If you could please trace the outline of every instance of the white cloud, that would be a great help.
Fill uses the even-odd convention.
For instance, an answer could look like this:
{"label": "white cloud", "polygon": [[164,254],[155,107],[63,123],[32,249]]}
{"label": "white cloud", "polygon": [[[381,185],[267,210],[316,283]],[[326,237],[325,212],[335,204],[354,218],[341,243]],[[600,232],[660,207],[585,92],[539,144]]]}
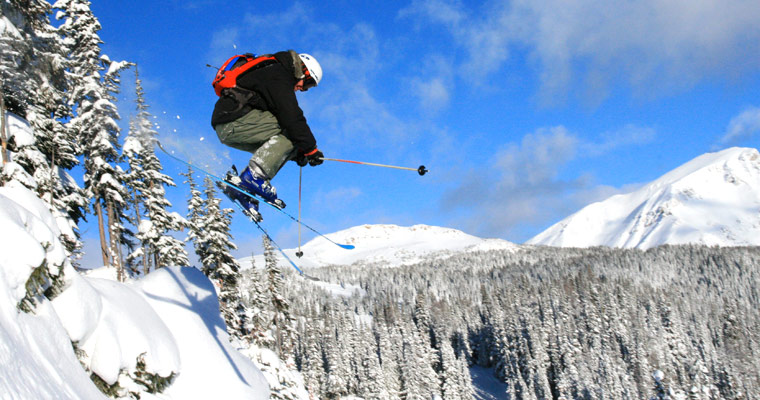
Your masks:
{"label": "white cloud", "polygon": [[449,57],[441,55],[426,56],[422,61],[420,70],[409,86],[410,94],[418,99],[422,110],[427,113],[435,113],[448,106],[451,96],[452,82],[454,78],[454,73],[452,63]]}
{"label": "white cloud", "polygon": [[[576,157],[579,141],[563,127],[558,127],[541,129],[524,137],[521,143],[509,145],[494,155],[493,168],[480,170],[463,178],[457,186],[443,195],[442,206],[444,210],[468,209],[472,214],[456,225],[462,225],[467,231],[486,236],[496,235],[509,237],[528,225],[546,220],[559,210],[563,209],[562,202],[567,193],[586,187],[585,178],[568,181],[558,178],[565,165]],[[477,198],[478,207],[470,209],[472,198]]]}
{"label": "white cloud", "polygon": [[725,144],[752,137],[760,133],[760,107],[754,107],[746,110],[732,119],[729,123],[725,133],[721,140],[721,143]]}
{"label": "white cloud", "polygon": [[656,135],[655,129],[650,127],[643,127],[632,124],[629,124],[621,128],[613,131],[604,132],[601,136],[601,141],[597,143],[591,142],[582,144],[582,151],[588,156],[596,156],[606,154],[620,147],[632,145],[640,145],[650,143],[655,139]]}
{"label": "white cloud", "polygon": [[325,193],[320,193],[314,196],[316,206],[324,208],[339,209],[347,204],[349,204],[356,199],[363,195],[363,193],[361,189],[357,187],[339,187]]}
{"label": "white cloud", "polygon": [[[600,156],[620,147],[637,145],[650,139],[653,131],[646,128],[637,128],[631,125],[604,135],[599,143],[586,142],[562,126],[540,129],[523,137],[520,143],[509,144],[495,154],[490,168],[482,168],[464,177],[442,196],[441,208],[453,215],[458,211],[464,211],[464,216],[452,224],[481,236],[497,236],[519,241],[534,235],[551,224],[590,203],[602,200],[615,194],[630,191],[630,187],[617,188],[596,184],[594,176],[588,173],[569,178],[562,175],[572,164],[580,159]],[[473,208],[473,198],[478,198],[477,206]]]}
{"label": "white cloud", "polygon": [[479,74],[484,79],[502,66],[513,48],[527,48],[530,61],[535,62],[541,83],[539,96],[547,103],[574,89],[574,82],[583,81],[584,96],[593,103],[603,100],[611,86],[622,80],[641,95],[652,96],[667,91],[687,88],[709,77],[739,79],[748,74],[756,74],[760,63],[760,4],[755,0],[674,0],[670,1],[646,0],[619,2],[600,0],[495,0],[480,9],[468,9],[460,4],[443,0],[424,0],[415,2],[401,14],[412,18],[420,16],[449,29],[457,45],[466,49],[470,55],[462,65],[468,75]]}

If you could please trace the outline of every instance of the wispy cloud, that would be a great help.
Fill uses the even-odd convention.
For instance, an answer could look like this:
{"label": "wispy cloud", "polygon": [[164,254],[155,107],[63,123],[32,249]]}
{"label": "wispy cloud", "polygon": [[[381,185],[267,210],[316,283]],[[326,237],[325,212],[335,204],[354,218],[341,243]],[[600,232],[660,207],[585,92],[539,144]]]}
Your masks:
{"label": "wispy cloud", "polygon": [[748,109],[731,119],[724,135],[719,141],[723,144],[733,144],[740,140],[746,139],[760,134],[760,107],[753,107]]}
{"label": "wispy cloud", "polygon": [[484,78],[502,66],[514,49],[527,50],[531,62],[535,62],[541,84],[539,97],[548,104],[575,88],[582,89],[584,97],[591,103],[598,103],[606,97],[611,87],[623,81],[642,96],[656,96],[663,92],[688,88],[707,78],[716,77],[734,80],[756,72],[760,62],[760,9],[755,0],[739,0],[726,2],[678,0],[674,1],[644,0],[629,2],[612,2],[601,0],[553,0],[536,2],[531,0],[494,0],[476,10],[452,0],[418,0],[403,11],[402,16],[420,19],[445,26],[451,32],[454,44],[471,54],[460,64],[468,76],[479,75]]}
{"label": "wispy cloud", "polygon": [[361,189],[357,187],[339,187],[324,193],[319,193],[314,196],[316,206],[329,209],[338,209],[345,208],[345,206],[360,197],[363,193]]}
{"label": "wispy cloud", "polygon": [[[569,178],[563,174],[570,164],[582,158],[591,158],[604,155],[620,147],[638,145],[652,139],[655,131],[647,128],[637,128],[631,125],[612,133],[606,133],[598,143],[585,141],[562,126],[540,129],[524,136],[520,143],[509,144],[494,154],[491,168],[472,173],[462,179],[442,197],[441,208],[453,215],[464,215],[455,224],[482,236],[497,236],[519,241],[526,240],[538,231],[588,204],[631,189],[630,187],[618,188],[596,184],[594,176],[588,173]],[[477,198],[477,207],[472,207],[473,198]]]}
{"label": "wispy cloud", "polygon": [[651,127],[644,127],[632,124],[628,124],[621,128],[616,130],[604,132],[601,136],[599,142],[587,142],[582,145],[582,151],[588,156],[594,156],[603,155],[615,150],[620,147],[635,145],[642,145],[650,143],[656,138],[656,130]]}
{"label": "wispy cloud", "polygon": [[423,59],[421,65],[421,70],[418,75],[411,79],[410,94],[418,99],[422,110],[427,113],[434,114],[449,105],[453,86],[452,82],[455,76],[450,58],[439,55],[430,55]]}

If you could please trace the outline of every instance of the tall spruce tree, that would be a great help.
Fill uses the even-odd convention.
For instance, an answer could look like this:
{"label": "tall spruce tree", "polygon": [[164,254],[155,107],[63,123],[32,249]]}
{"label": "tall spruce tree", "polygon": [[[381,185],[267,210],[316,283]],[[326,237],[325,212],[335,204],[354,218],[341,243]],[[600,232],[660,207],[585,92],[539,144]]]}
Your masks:
{"label": "tall spruce tree", "polygon": [[102,28],[91,11],[89,2],[80,0],[59,0],[53,6],[59,10],[58,17],[63,20],[58,30],[66,40],[68,75],[71,85],[68,102],[75,109],[76,115],[68,121],[67,126],[81,145],[81,151],[84,156],[84,173],[85,189],[94,206],[98,222],[101,244],[101,251],[104,265],[116,266],[119,271],[119,276],[123,278],[122,246],[125,242],[125,228],[122,223],[124,216],[126,192],[124,185],[124,172],[115,164],[119,157],[119,142],[120,128],[117,122],[120,118],[114,102],[120,86],[119,73],[131,64],[124,62],[113,62],[106,56],[101,54],[101,40],[97,33]]}
{"label": "tall spruce tree", "polygon": [[171,233],[182,231],[188,222],[178,214],[167,210],[171,205],[165,194],[165,186],[176,186],[171,177],[162,173],[163,167],[155,152],[155,142],[158,134],[151,122],[151,117],[136,65],[135,69],[137,113],[130,124],[130,131],[125,144],[125,156],[129,165],[128,179],[132,187],[133,205],[135,209],[135,223],[138,227],[137,237],[142,245],[140,249],[130,255],[131,260],[142,256],[143,270],[147,273],[151,267],[158,268],[171,265],[189,266],[188,255],[182,240],[173,237]]}
{"label": "tall spruce tree", "polygon": [[284,285],[282,273],[278,265],[274,249],[268,237],[269,236],[263,235],[263,243],[267,275],[269,286],[269,291],[274,309],[273,323],[276,343],[276,350],[280,357],[287,360],[292,354],[295,337],[295,321],[290,312],[290,305],[283,292],[283,285]]}
{"label": "tall spruce tree", "polygon": [[82,190],[66,171],[79,163],[76,157],[78,150],[71,131],[61,122],[72,116],[72,107],[66,100],[66,92],[71,85],[71,76],[67,71],[69,64],[66,55],[69,51],[69,43],[49,22],[50,4],[44,1],[32,0],[28,1],[7,1],[0,4],[0,10],[6,21],[0,34],[0,83],[3,99],[2,103],[11,111],[28,120],[33,129],[34,142],[11,146],[16,153],[13,159],[21,168],[4,168],[0,181],[14,180],[34,191],[45,200],[53,214],[69,221],[69,226],[62,229],[62,241],[70,252],[81,247],[75,225],[84,216],[86,201]]}
{"label": "tall spruce tree", "polygon": [[[188,240],[193,242],[196,255],[202,260],[205,252],[205,248],[203,244],[204,237],[203,232],[205,212],[204,207],[204,201],[193,176],[194,172],[192,166],[188,166],[188,171],[180,174],[187,179],[183,182],[188,185],[190,192],[190,196],[188,200],[187,213],[186,217],[188,224]],[[206,273],[205,268],[203,273]]]}
{"label": "tall spruce tree", "polygon": [[[135,98],[136,103],[137,115],[130,120],[128,135],[125,139],[122,154],[122,160],[126,162],[128,166],[126,178],[130,193],[130,206],[132,210],[130,216],[132,224],[138,227],[143,219],[144,208],[142,205],[148,192],[146,184],[150,181],[145,169],[145,158],[148,151],[144,148],[150,145],[150,136],[144,132],[153,130],[149,120],[150,115],[147,111],[148,107],[145,101],[145,94],[139,79],[139,68],[135,65],[136,94]],[[149,273],[152,264],[147,240],[140,240],[140,244],[127,257],[127,263],[135,269],[142,269],[143,274]]]}
{"label": "tall spruce tree", "polygon": [[201,250],[198,255],[203,265],[203,270],[218,287],[221,312],[227,324],[228,331],[231,335],[243,339],[248,339],[248,325],[246,318],[249,313],[246,306],[241,297],[241,292],[239,286],[239,265],[229,251],[237,249],[232,240],[229,227],[233,210],[220,208],[221,199],[216,197],[215,183],[209,176],[204,179],[205,189],[204,211],[201,222],[203,229],[199,231],[200,237],[195,240]]}
{"label": "tall spruce tree", "polygon": [[270,324],[272,320],[272,312],[273,308],[268,293],[268,285],[267,280],[264,276],[265,272],[263,268],[256,268],[253,255],[251,258],[251,266],[242,272],[242,277],[241,282],[243,295],[245,300],[247,315],[245,320],[248,322],[247,330],[252,343],[258,346],[266,348],[273,348],[274,344],[274,340]]}

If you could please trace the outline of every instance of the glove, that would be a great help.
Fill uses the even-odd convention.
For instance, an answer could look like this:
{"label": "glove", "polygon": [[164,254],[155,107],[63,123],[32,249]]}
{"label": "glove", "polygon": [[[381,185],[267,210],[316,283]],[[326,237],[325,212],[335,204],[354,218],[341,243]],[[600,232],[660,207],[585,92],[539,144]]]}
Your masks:
{"label": "glove", "polygon": [[308,153],[300,153],[296,159],[297,164],[302,167],[308,164],[312,166],[316,166],[322,164],[323,162],[322,158],[324,157],[323,153],[319,150],[315,148],[315,149]]}

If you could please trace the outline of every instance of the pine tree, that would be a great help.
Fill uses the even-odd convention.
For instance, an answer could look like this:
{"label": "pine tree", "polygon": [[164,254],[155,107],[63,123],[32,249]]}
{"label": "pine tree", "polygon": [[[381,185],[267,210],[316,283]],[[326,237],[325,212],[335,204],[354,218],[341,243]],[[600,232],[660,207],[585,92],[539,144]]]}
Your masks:
{"label": "pine tree", "polygon": [[0,2],[0,14],[12,25],[6,25],[0,34],[0,82],[5,105],[8,110],[22,117],[26,117],[28,104],[32,103],[35,96],[35,89],[39,87],[43,74],[36,74],[40,60],[36,55],[40,52],[36,47],[37,43],[42,40],[37,33],[39,29],[48,29],[49,24],[48,14],[51,6],[46,2],[41,0],[24,1],[20,0]]}
{"label": "pine tree", "polygon": [[332,308],[327,313],[325,322],[326,326],[323,342],[326,376],[323,384],[325,397],[330,398],[339,398],[350,393],[348,380],[352,379],[350,364],[350,358],[351,354],[345,350],[345,346],[343,342],[345,334],[343,326],[338,323],[340,317],[337,312]]}
{"label": "pine tree", "polygon": [[[90,10],[89,2],[80,0],[59,0],[53,6],[59,10],[58,17],[63,20],[58,32],[65,38],[67,55],[67,75],[70,85],[68,102],[77,114],[67,122],[67,128],[72,134],[62,139],[66,142],[75,143],[74,136],[81,145],[81,151],[84,155],[85,187],[88,196],[94,203],[99,225],[103,264],[118,267],[119,278],[123,278],[121,248],[127,242],[123,225],[126,191],[123,171],[115,164],[118,160],[120,128],[116,122],[119,118],[114,101],[119,89],[119,72],[130,65],[125,62],[114,63],[100,52],[102,42],[97,33],[102,28]],[[73,154],[69,153],[69,157],[73,159]]]}
{"label": "pine tree", "polygon": [[276,351],[281,358],[286,359],[290,357],[293,349],[295,337],[295,322],[289,310],[290,306],[287,300],[283,294],[283,280],[282,273],[279,268],[276,255],[268,237],[264,234],[263,241],[264,253],[269,286],[268,288],[274,308],[273,324],[275,333],[276,345]]}
{"label": "pine tree", "polygon": [[322,389],[321,382],[323,382],[325,376],[324,365],[324,356],[320,345],[318,332],[314,325],[316,324],[309,323],[306,327],[305,336],[303,340],[304,352],[304,358],[300,370],[303,376],[306,388],[314,398],[322,398]]}
{"label": "pine tree", "polygon": [[203,203],[204,210],[201,222],[203,228],[202,237],[197,239],[196,244],[203,249],[198,255],[203,265],[203,271],[218,287],[221,312],[227,325],[228,331],[231,335],[243,339],[247,339],[248,332],[246,318],[248,313],[241,297],[238,281],[240,267],[230,252],[237,247],[232,243],[229,228],[233,209],[220,209],[221,199],[217,198],[214,181],[207,176],[204,181],[205,189],[204,193],[206,197]]}
{"label": "pine tree", "polygon": [[[139,226],[143,219],[144,207],[141,207],[148,193],[147,186],[150,176],[145,171],[145,159],[148,151],[144,148],[151,145],[150,136],[144,133],[152,128],[149,121],[150,116],[147,112],[147,105],[145,101],[145,95],[140,83],[138,67],[135,65],[137,116],[130,120],[128,135],[125,139],[122,154],[122,161],[126,161],[128,168],[126,176],[126,182],[130,192],[130,206],[132,210],[131,221],[134,226]],[[141,265],[143,274],[148,274],[151,266],[149,250],[147,241],[141,240],[140,246],[127,256],[127,262],[132,268],[139,269]]]}
{"label": "pine tree", "polygon": [[3,104],[16,114],[28,120],[33,129],[35,142],[21,145],[16,143],[14,160],[22,169],[10,168],[4,171],[0,181],[15,180],[34,191],[45,200],[54,215],[69,221],[68,226],[62,228],[62,241],[69,251],[74,251],[81,247],[75,225],[84,216],[86,200],[82,190],[66,171],[79,163],[76,157],[78,150],[71,131],[61,122],[72,116],[72,107],[66,101],[66,90],[70,86],[71,76],[66,71],[68,63],[65,57],[69,50],[69,45],[49,22],[50,4],[41,0],[3,2],[0,6],[1,14],[14,25],[6,25],[0,35],[0,84],[2,88]]}
{"label": "pine tree", "polygon": [[[194,246],[195,252],[199,259],[203,259],[206,252],[204,242],[206,239],[204,236],[204,219],[206,213],[204,209],[204,201],[196,183],[193,177],[193,168],[189,165],[187,173],[180,173],[187,178],[184,183],[188,184],[190,192],[190,197],[188,200],[187,212],[188,230],[188,240],[192,241]],[[208,274],[204,268],[204,273]]]}
{"label": "pine tree", "polygon": [[384,324],[375,324],[376,334],[378,341],[379,351],[381,359],[382,374],[382,381],[389,399],[400,399],[401,385],[399,367],[399,361],[401,354],[396,344],[401,342],[397,329],[389,328]]}
{"label": "pine tree", "polygon": [[130,125],[130,131],[127,141],[125,155],[130,166],[129,180],[133,186],[133,203],[136,211],[138,231],[136,235],[143,247],[130,257],[143,256],[143,269],[148,272],[151,266],[158,268],[170,265],[189,265],[188,255],[182,241],[172,236],[171,232],[182,231],[188,222],[178,214],[170,212],[166,209],[172,205],[165,196],[165,186],[175,186],[172,178],[162,173],[163,166],[155,153],[155,142],[157,134],[150,122],[150,115],[138,71],[136,66],[136,92],[137,114]]}
{"label": "pine tree", "polygon": [[241,282],[243,286],[242,290],[248,314],[245,319],[248,323],[247,330],[252,343],[258,346],[266,348],[273,348],[274,344],[274,339],[271,331],[270,322],[272,319],[272,304],[268,294],[268,284],[267,279],[262,276],[263,269],[256,268],[253,255],[251,258],[251,267],[243,272]]}
{"label": "pine tree", "polygon": [[365,399],[371,399],[384,400],[390,397],[388,390],[384,387],[383,372],[377,350],[377,345],[371,331],[365,327],[361,327],[359,331],[359,339],[356,348],[359,358],[358,369],[358,383],[357,394]]}

